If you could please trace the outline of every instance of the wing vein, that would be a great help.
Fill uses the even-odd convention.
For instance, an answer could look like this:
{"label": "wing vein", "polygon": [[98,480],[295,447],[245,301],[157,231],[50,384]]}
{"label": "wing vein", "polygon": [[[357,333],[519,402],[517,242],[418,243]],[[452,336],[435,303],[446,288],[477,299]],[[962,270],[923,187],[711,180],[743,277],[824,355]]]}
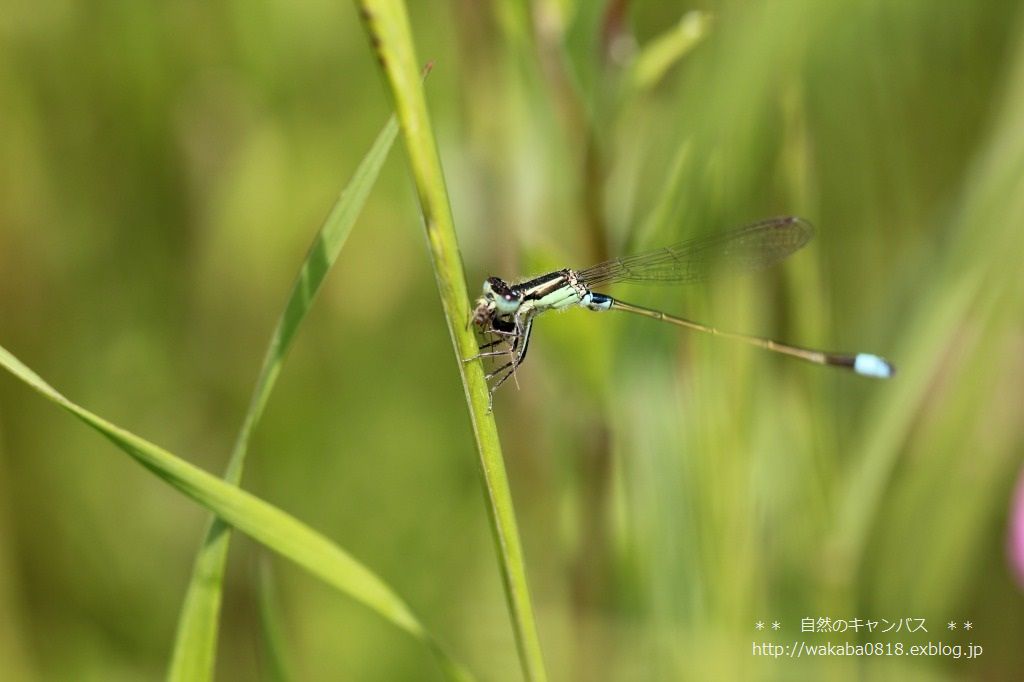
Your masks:
{"label": "wing vein", "polygon": [[804,246],[813,237],[814,228],[808,221],[796,217],[786,216],[767,220],[720,233],[681,242],[677,244],[638,254],[616,258],[575,272],[587,286],[620,282],[643,282],[688,284],[705,281],[718,271],[744,272],[763,269],[776,264]]}

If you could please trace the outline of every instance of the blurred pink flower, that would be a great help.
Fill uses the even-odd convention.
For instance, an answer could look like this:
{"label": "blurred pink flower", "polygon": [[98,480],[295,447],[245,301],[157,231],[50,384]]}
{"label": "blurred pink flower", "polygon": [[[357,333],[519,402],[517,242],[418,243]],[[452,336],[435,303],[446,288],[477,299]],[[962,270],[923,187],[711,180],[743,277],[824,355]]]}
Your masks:
{"label": "blurred pink flower", "polygon": [[1010,525],[1008,541],[1009,558],[1019,586],[1024,590],[1024,472],[1022,472],[1017,484],[1010,512]]}

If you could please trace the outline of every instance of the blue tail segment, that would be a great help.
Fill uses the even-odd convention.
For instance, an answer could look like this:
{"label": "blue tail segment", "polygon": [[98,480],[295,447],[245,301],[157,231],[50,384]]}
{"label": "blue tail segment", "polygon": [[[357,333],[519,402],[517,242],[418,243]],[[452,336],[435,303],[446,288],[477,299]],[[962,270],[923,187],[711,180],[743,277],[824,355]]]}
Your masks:
{"label": "blue tail segment", "polygon": [[853,367],[854,371],[864,376],[879,378],[891,378],[895,373],[895,368],[888,362],[882,358],[872,354],[861,353],[856,355]]}

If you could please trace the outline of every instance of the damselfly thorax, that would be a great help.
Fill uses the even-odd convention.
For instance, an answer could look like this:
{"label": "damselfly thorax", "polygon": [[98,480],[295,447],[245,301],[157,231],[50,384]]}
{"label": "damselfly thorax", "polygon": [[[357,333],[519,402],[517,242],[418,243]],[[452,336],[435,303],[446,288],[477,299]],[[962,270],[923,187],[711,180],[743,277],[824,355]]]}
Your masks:
{"label": "damselfly thorax", "polygon": [[886,378],[894,374],[894,367],[880,356],[863,353],[837,353],[804,348],[764,338],[724,331],[696,322],[625,302],[592,290],[597,286],[620,282],[689,284],[704,281],[717,271],[748,271],[761,269],[777,263],[802,247],[813,237],[813,227],[805,220],[794,217],[779,217],[703,238],[688,241],[653,251],[611,260],[582,270],[563,269],[512,285],[497,277],[490,277],[484,282],[482,294],[477,300],[470,322],[486,335],[498,337],[480,346],[481,352],[465,361],[506,356],[506,362],[487,374],[492,397],[495,390],[515,374],[527,355],[534,317],[547,311],[581,307],[594,311],[620,310],[695,330],[729,338],[817,364],[846,368],[864,376]]}

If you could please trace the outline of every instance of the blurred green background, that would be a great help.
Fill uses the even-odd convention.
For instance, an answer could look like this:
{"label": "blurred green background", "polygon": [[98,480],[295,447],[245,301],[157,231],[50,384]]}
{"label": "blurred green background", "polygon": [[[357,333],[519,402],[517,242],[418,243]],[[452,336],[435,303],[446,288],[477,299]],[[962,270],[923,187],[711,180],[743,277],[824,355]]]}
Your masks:
{"label": "blurred green background", "polygon": [[[571,312],[539,320],[529,362],[496,402],[547,665],[553,679],[1015,679],[1024,667],[1024,605],[1005,552],[1010,495],[1024,455],[1024,277],[1024,15],[1020,2],[479,2],[457,0],[410,7],[420,58],[436,62],[426,85],[472,290],[487,274],[515,277],[667,243],[779,214],[804,215],[818,226],[817,241],[777,270],[696,289],[630,288],[622,296],[723,327],[826,348],[879,352],[901,368],[893,382],[866,380],[640,320]],[[0,25],[0,343],[81,404],[214,472],[222,471],[269,335],[309,241],[390,111],[387,95],[354,7],[345,2],[91,2],[4,0]],[[385,578],[482,679],[520,679],[464,403],[403,152],[398,145],[294,349],[253,443],[246,487],[324,532]],[[162,678],[205,514],[100,438],[5,376],[0,379],[0,656],[3,679],[137,680]],[[296,679],[432,679],[438,674],[419,644],[285,562],[273,563],[288,663]],[[242,537],[233,543],[218,659],[219,680],[268,678],[258,607],[262,550]],[[752,641],[980,643],[982,659],[898,658],[768,660],[751,655]],[[801,618],[926,619],[928,635],[800,635]],[[975,622],[972,633],[945,630],[948,620]],[[699,34],[692,50],[676,59],[671,50]],[[758,621],[782,623],[779,633],[754,631]]]}

